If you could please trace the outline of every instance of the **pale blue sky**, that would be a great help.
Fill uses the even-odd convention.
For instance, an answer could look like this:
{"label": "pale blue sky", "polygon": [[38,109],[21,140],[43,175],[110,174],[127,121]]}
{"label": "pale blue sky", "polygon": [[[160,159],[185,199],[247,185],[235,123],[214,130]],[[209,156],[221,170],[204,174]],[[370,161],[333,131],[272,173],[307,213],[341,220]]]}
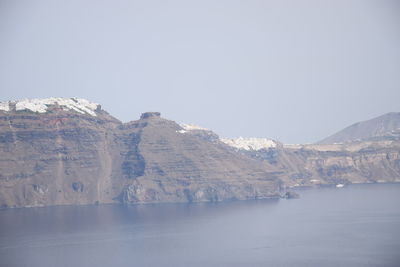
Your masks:
{"label": "pale blue sky", "polygon": [[400,1],[370,0],[296,1],[246,1],[224,0],[179,1],[77,0],[68,1],[52,0],[19,1],[11,0],[0,0],[0,101],[24,98],[57,96],[86,98],[99,103],[110,113],[122,121],[136,120],[144,111],[160,111],[165,118],[206,127],[225,137],[271,137],[287,143],[315,142],[357,121],[367,119],[392,111],[400,111]]}

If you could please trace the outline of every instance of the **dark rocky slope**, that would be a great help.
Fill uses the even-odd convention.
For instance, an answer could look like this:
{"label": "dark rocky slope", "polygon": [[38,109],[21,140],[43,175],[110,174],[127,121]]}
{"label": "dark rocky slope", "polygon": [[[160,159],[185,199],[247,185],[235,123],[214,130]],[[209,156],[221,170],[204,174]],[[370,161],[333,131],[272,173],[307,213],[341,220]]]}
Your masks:
{"label": "dark rocky slope", "polygon": [[159,113],[144,113],[140,120],[127,123],[120,122],[93,104],[75,107],[76,100],[71,104],[51,100],[46,102],[43,111],[43,103],[28,102],[23,105],[11,102],[0,106],[0,207],[18,207],[75,204],[112,203],[184,202],[199,201],[219,201],[229,199],[247,199],[277,197],[281,186],[281,181],[269,173],[261,163],[237,153],[216,139],[210,140],[206,138],[186,133],[177,123],[160,118]]}

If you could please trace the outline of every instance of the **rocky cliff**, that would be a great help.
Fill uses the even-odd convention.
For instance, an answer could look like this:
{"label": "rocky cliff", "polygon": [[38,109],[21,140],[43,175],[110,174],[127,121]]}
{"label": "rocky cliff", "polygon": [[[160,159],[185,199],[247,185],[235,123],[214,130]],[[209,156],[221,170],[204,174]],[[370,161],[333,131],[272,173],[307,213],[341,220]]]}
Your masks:
{"label": "rocky cliff", "polygon": [[273,140],[250,138],[246,139],[240,138],[233,141],[222,140],[228,144],[235,150],[246,156],[263,162],[266,170],[275,170],[275,175],[283,180],[286,186],[290,187],[305,186],[319,186],[356,183],[400,182],[400,141],[387,135],[384,135],[380,138],[376,137],[367,139],[370,141],[355,141],[338,144],[292,145],[285,145]]}
{"label": "rocky cliff", "polygon": [[268,171],[262,163],[237,153],[220,141],[213,132],[199,133],[160,117],[160,113],[154,112],[144,113],[139,120],[126,123],[122,123],[101,109],[100,105],[80,99],[49,98],[0,103],[0,207],[18,207],[74,204],[119,203],[180,202],[205,201],[219,201],[229,199],[247,199],[277,197],[281,188],[281,181]]}
{"label": "rocky cliff", "polygon": [[20,207],[74,204],[119,203],[191,202],[278,197],[284,187],[332,185],[354,183],[400,182],[400,140],[397,135],[396,113],[392,113],[370,123],[353,126],[362,130],[363,137],[358,134],[335,144],[285,145],[277,141],[263,138],[221,139],[211,131],[197,126],[177,123],[162,118],[158,112],[143,113],[139,120],[123,123],[111,116],[97,104],[81,99],[48,98],[0,103],[0,207]]}
{"label": "rocky cliff", "polygon": [[293,146],[287,145],[277,151],[277,164],[284,174],[281,177],[288,186],[301,186],[334,184],[365,183],[390,182],[400,182],[400,142],[396,141],[375,141],[373,142],[358,142],[336,145],[307,145]]}

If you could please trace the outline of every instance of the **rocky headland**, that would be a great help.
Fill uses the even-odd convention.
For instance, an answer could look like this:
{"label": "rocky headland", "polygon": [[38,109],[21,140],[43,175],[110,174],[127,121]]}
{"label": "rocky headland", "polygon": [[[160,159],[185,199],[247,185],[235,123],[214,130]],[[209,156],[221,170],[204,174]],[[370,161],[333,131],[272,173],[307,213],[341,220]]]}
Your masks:
{"label": "rocky headland", "polygon": [[194,129],[187,125],[180,125],[172,121],[163,119],[158,112],[144,112],[139,120],[123,123],[111,116],[97,104],[81,99],[49,98],[6,102],[0,103],[0,207],[24,207],[75,204],[116,203],[192,202],[278,197],[282,188],[281,180],[267,172],[262,163],[234,151],[230,147],[219,141],[215,134]]}
{"label": "rocky headland", "polygon": [[[82,99],[48,98],[4,102],[0,103],[0,207],[27,207],[57,205],[75,205],[105,203],[195,202],[271,198],[284,196],[288,187],[343,185],[355,183],[400,182],[400,139],[398,134],[398,114],[392,113],[377,120],[379,127],[374,127],[374,121],[356,124],[320,143],[304,145],[287,145],[265,138],[248,138],[224,139],[208,129],[188,124],[181,124],[162,118],[160,112],[147,112],[142,114],[139,120],[123,123],[110,115],[97,104]],[[335,140],[334,144],[326,144],[327,140]],[[365,134],[368,128],[374,133]]]}

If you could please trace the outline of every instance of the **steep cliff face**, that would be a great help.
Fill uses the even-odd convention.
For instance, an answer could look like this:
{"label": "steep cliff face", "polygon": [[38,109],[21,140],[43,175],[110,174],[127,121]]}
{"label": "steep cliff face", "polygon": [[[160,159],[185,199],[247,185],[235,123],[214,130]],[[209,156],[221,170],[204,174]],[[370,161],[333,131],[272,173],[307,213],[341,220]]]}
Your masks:
{"label": "steep cliff face", "polygon": [[[99,107],[92,110],[78,112],[59,105],[50,104],[46,111],[40,110],[22,109],[19,102],[15,103],[10,103],[8,111],[0,112],[0,206],[38,206],[52,204],[80,204],[100,202],[109,202],[105,184],[109,178],[111,170],[111,163],[108,137],[120,122],[110,116]],[[34,109],[38,107],[31,103],[26,107]]]}
{"label": "steep cliff face", "polygon": [[[227,146],[214,140],[206,140],[201,136],[191,133],[185,132],[182,127],[174,122],[153,116],[142,120],[124,125],[122,130],[125,142],[131,142],[138,145],[136,149],[123,151],[122,174],[133,181],[128,181],[121,196],[122,200],[127,202],[180,201],[217,201],[229,199],[246,199],[263,198],[275,195],[276,197],[280,181],[265,171],[262,165],[233,151]],[[139,169],[141,173],[135,173],[134,169]],[[131,145],[124,148],[131,148],[135,145]]]}
{"label": "steep cliff face", "polygon": [[209,140],[203,136],[190,135],[177,123],[160,118],[160,113],[144,113],[140,120],[124,124],[107,114],[99,105],[80,99],[67,99],[54,98],[1,103],[0,108],[0,207],[16,207],[73,204],[173,202],[202,201],[219,201],[227,199],[239,199],[276,197],[280,188],[280,180],[266,171],[261,163],[238,154],[217,140]]}
{"label": "steep cliff face", "polygon": [[380,140],[351,142],[339,144],[321,145],[284,145],[274,141],[267,142],[263,139],[240,139],[241,146],[235,145],[237,142],[231,143],[232,148],[246,156],[256,159],[264,163],[267,170],[275,170],[275,175],[283,180],[286,186],[290,187],[303,186],[317,186],[356,183],[400,182],[400,141],[395,140],[390,140],[386,137],[382,137]]}
{"label": "steep cliff face", "polygon": [[395,132],[392,119],[390,134],[370,134],[366,140],[326,145],[284,145],[274,140],[253,138],[221,139],[211,131],[197,126],[177,123],[161,118],[158,112],[143,113],[139,120],[123,124],[101,109],[100,105],[80,99],[49,98],[0,103],[0,207],[18,207],[75,204],[221,201],[231,199],[248,199],[278,197],[283,187],[344,184],[349,183],[400,182],[400,141]]}
{"label": "steep cliff face", "polygon": [[294,147],[288,146],[278,152],[280,158],[282,170],[286,171],[287,175],[281,176],[289,186],[336,184],[359,183],[394,182],[400,182],[400,142],[394,141],[376,141],[374,142],[367,142],[351,143],[339,145],[306,145],[299,147]]}

